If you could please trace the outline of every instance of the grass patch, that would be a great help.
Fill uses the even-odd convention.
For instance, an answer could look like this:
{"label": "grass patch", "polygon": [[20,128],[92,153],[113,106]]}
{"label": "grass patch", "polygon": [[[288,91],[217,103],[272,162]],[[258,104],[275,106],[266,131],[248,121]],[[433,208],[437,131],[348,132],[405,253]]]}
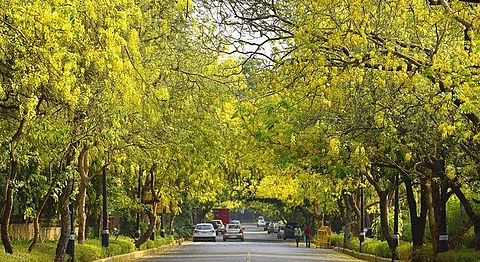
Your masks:
{"label": "grass patch", "polygon": [[[136,251],[134,244],[134,240],[128,237],[123,236],[119,236],[117,240],[111,239],[107,248],[101,248],[101,239],[87,239],[84,244],[75,243],[75,261],[82,262],[87,262],[97,260],[103,258],[129,253]],[[13,242],[14,252],[13,256],[4,252],[0,252],[0,261],[5,262],[17,262],[21,261],[30,262],[36,262],[53,261],[55,257],[55,253],[57,242],[50,241],[37,244],[32,253],[28,253],[29,242]],[[141,246],[140,250],[143,250],[158,247],[173,242],[173,236],[167,236],[163,238],[158,237],[155,241],[149,240]]]}

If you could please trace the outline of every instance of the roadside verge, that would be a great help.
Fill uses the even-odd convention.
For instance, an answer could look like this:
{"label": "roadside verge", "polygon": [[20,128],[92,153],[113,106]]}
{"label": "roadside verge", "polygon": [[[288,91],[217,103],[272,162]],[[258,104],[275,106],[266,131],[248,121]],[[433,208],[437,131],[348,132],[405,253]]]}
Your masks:
{"label": "roadside verge", "polygon": [[[393,260],[390,258],[387,258],[375,256],[370,254],[362,253],[340,247],[334,247],[333,249],[338,252],[341,252],[361,260],[373,262],[389,262]],[[398,260],[394,260],[396,262],[402,262],[404,261]]]}
{"label": "roadside verge", "polygon": [[119,255],[96,260],[93,262],[121,262],[130,261],[143,258],[146,257],[155,255],[166,251],[169,250],[174,247],[181,244],[182,240],[174,240],[172,243],[155,248],[132,252],[130,253]]}

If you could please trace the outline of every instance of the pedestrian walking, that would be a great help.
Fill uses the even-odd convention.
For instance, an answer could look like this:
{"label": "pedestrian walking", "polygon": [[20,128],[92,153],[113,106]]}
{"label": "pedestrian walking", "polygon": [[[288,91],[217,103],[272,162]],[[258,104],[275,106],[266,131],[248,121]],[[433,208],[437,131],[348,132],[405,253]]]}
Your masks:
{"label": "pedestrian walking", "polygon": [[311,238],[313,234],[312,235],[312,231],[310,227],[308,226],[307,226],[304,231],[305,241],[307,249],[308,248],[310,248]]}
{"label": "pedestrian walking", "polygon": [[294,230],[294,234],[296,242],[296,247],[300,246],[299,245],[300,240],[302,236],[302,232],[301,228],[297,226]]}

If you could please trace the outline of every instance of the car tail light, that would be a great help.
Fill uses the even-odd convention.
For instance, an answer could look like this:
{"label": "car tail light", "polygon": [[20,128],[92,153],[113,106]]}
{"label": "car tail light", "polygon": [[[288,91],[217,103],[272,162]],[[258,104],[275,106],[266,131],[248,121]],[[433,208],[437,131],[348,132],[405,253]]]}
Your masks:
{"label": "car tail light", "polygon": [[239,233],[243,233],[243,230],[241,229],[240,228]]}

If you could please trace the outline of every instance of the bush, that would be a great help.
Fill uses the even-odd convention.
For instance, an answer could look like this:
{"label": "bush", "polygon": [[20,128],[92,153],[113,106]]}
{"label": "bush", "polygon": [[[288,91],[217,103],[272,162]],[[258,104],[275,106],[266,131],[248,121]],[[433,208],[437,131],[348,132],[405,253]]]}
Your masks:
{"label": "bush", "polygon": [[342,234],[332,234],[330,237],[330,241],[332,246],[341,247],[343,247],[343,241],[344,235]]}
{"label": "bush", "polygon": [[460,261],[465,262],[476,261],[480,261],[480,252],[473,249],[459,249],[461,250],[450,251],[438,254],[437,256],[437,260],[435,261],[443,262]]}
{"label": "bush", "polygon": [[92,242],[94,241],[87,241],[83,244],[76,244],[75,247],[75,261],[84,262],[93,261],[102,258],[102,247],[96,243]]}
{"label": "bush", "polygon": [[399,259],[403,261],[409,261],[412,259],[413,247],[412,243],[408,242],[403,242],[401,241],[399,246],[397,249],[397,254]]}
{"label": "bush", "polygon": [[433,261],[433,248],[431,244],[424,244],[422,247],[414,250],[412,256],[412,261],[419,261],[426,262]]}
{"label": "bush", "polygon": [[463,236],[463,237],[461,241],[462,245],[463,248],[467,249],[471,249],[475,248],[475,241],[476,241],[474,232],[473,227]]}
{"label": "bush", "polygon": [[359,252],[360,243],[358,238],[354,237],[351,237],[348,241],[347,246],[346,248]]}

